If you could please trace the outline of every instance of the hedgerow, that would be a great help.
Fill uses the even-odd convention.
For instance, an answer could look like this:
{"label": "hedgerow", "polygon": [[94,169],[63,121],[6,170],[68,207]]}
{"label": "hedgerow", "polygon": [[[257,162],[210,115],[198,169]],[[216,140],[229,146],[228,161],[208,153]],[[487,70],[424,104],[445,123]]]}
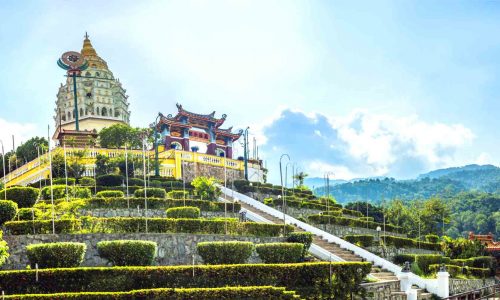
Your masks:
{"label": "hedgerow", "polygon": [[116,240],[112,241],[102,241],[97,243],[97,247],[99,255],[113,263],[114,266],[144,266],[151,265],[155,257],[157,247],[156,243],[151,241],[131,240]]}
{"label": "hedgerow", "polygon": [[304,245],[300,243],[267,243],[263,244],[257,244],[255,247],[258,254],[264,263],[295,263],[299,262],[302,258],[303,251],[304,249]]}
{"label": "hedgerow", "polygon": [[[315,215],[309,215],[308,218],[309,222],[316,224],[331,224],[344,226],[359,227],[375,229],[379,226],[383,226],[383,224],[375,222],[368,221],[364,221],[356,218],[338,217],[317,214]],[[393,231],[394,232],[401,228],[395,225],[385,224],[385,228],[389,231]]]}
{"label": "hedgerow", "polygon": [[6,242],[6,241],[3,240],[3,233],[4,232],[0,231],[0,267],[3,265],[9,256],[8,249],[9,251],[9,248]]}
{"label": "hedgerow", "polygon": [[204,263],[213,265],[220,264],[242,264],[247,262],[252,253],[254,246],[252,242],[230,241],[224,241],[222,242],[201,242],[197,244],[197,250],[198,254],[202,257]]}
{"label": "hedgerow", "polygon": [[287,238],[287,242],[294,243],[299,243],[303,244],[302,260],[305,257],[311,245],[313,240],[313,236],[312,233],[308,232],[291,232]]}
{"label": "hedgerow", "polygon": [[166,210],[166,214],[168,218],[199,218],[200,216],[200,209],[197,207],[184,206],[182,207],[177,207],[169,208]]}
{"label": "hedgerow", "polygon": [[0,200],[0,225],[4,224],[4,223],[13,220],[16,215],[18,209],[18,205],[14,202],[9,200]]}
{"label": "hedgerow", "polygon": [[[91,190],[87,187],[68,186],[64,185],[53,185],[52,188],[53,199],[58,199],[65,198],[67,194],[65,193],[67,192],[69,197],[73,198],[77,198],[86,199],[91,197]],[[42,189],[41,194],[42,199],[49,200],[51,199],[51,186],[47,186]]]}
{"label": "hedgerow", "polygon": [[360,234],[358,235],[347,235],[343,237],[345,240],[353,244],[356,244],[362,247],[369,247],[373,245],[374,241],[374,236],[372,235],[366,235]]}
{"label": "hedgerow", "polygon": [[384,241],[386,245],[390,246],[394,246],[398,248],[417,248],[419,247],[423,249],[431,250],[436,251],[440,251],[441,249],[441,244],[437,243],[433,243],[420,241],[413,239],[406,238],[394,236],[381,236],[380,239]]}
{"label": "hedgerow", "polygon": [[[175,266],[143,267],[72,268],[64,269],[46,269],[38,271],[38,282],[36,281],[35,270],[27,270],[5,271],[0,272],[0,288],[7,294],[72,292],[104,291],[109,292],[163,287],[170,288],[245,286],[279,286],[298,291],[303,297],[318,298],[348,299],[351,293],[356,291],[365,276],[370,272],[371,264],[366,262],[321,262],[317,263],[273,264],[215,265]],[[329,281],[331,273],[333,275],[331,285]]]}
{"label": "hedgerow", "polygon": [[[283,235],[283,225],[277,224],[246,222],[239,222],[235,219],[182,219],[160,218],[148,218],[148,233],[181,233],[214,234],[246,235],[257,236],[278,236]],[[146,232],[146,219],[138,217],[123,217],[103,218],[83,217],[79,219],[67,219],[55,221],[55,233],[78,233],[82,232],[99,233],[135,233]],[[13,235],[32,234],[34,230],[36,233],[52,233],[52,220],[37,220],[35,221],[11,221],[4,224],[6,231]],[[287,225],[286,230],[289,232],[293,231],[293,226]]]}
{"label": "hedgerow", "polygon": [[144,188],[142,188],[134,191],[134,196],[137,197],[144,197],[145,195],[146,194],[148,198],[149,197],[164,199],[166,198],[166,193],[165,189],[161,188],[146,188],[146,192],[145,194]]}
{"label": "hedgerow", "polygon": [[125,196],[123,192],[121,191],[113,191],[107,190],[109,191],[101,191],[96,194],[96,197],[107,198],[122,198]]}
{"label": "hedgerow", "polygon": [[42,215],[42,211],[40,209],[36,208],[22,208],[18,210],[16,220],[30,220],[37,219]]}
{"label": "hedgerow", "polygon": [[258,286],[254,287],[233,287],[211,288],[190,288],[186,289],[182,288],[170,289],[172,288],[148,289],[137,290],[126,292],[94,292],[72,293],[40,294],[5,296],[5,299],[54,299],[58,300],[69,299],[80,299],[84,300],[97,299],[169,299],[173,300],[184,299],[188,300],[201,299],[211,299],[215,300],[220,299],[299,299],[300,297],[293,291],[286,291],[285,288],[269,286]]}
{"label": "hedgerow", "polygon": [[97,177],[97,185],[106,186],[120,186],[124,181],[124,176],[120,175],[108,174],[110,175],[102,175]]}

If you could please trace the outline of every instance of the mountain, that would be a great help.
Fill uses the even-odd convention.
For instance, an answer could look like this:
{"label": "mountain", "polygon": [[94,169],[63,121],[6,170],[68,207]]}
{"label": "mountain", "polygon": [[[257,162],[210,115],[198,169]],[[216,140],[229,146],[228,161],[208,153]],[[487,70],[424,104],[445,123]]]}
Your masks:
{"label": "mountain", "polygon": [[[316,187],[320,187],[325,185],[325,181],[324,178],[314,177],[310,177],[312,178],[307,178],[304,180],[304,184],[312,189],[313,189]],[[330,179],[330,186],[332,186],[348,182],[349,181],[337,179]]]}
{"label": "mountain", "polygon": [[[343,183],[330,187],[330,192],[339,202],[343,203],[357,201],[363,201],[378,202],[396,198],[408,200],[428,198],[433,196],[450,197],[462,192],[472,191],[476,191],[492,193],[500,193],[500,168],[490,165],[478,166],[480,165],[470,165],[462,167],[436,170],[425,174],[420,175],[417,179],[411,180],[396,180],[392,178],[385,178],[365,179]],[[317,195],[325,195],[325,187],[319,187],[314,190]]]}

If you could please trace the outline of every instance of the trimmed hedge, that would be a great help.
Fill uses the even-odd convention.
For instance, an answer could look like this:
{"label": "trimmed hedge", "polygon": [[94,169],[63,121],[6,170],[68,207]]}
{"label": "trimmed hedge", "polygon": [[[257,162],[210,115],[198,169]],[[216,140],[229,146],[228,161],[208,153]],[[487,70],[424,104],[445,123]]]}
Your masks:
{"label": "trimmed hedge", "polygon": [[410,264],[414,263],[416,254],[398,254],[394,256],[393,261],[395,264],[400,265],[404,265],[405,262],[409,262]]}
{"label": "trimmed hedge", "polygon": [[420,248],[430,250],[437,251],[441,251],[441,244],[439,243],[433,243],[420,241],[413,239],[405,238],[394,236],[381,236],[380,239],[384,241],[385,241],[386,245],[390,246],[394,246],[397,248],[418,248],[420,245]]}
{"label": "trimmed hedge", "polygon": [[128,185],[131,186],[144,186],[144,181],[143,179],[135,178],[129,178],[128,181]]}
{"label": "trimmed hedge", "polygon": [[[52,185],[53,196],[54,200],[61,199],[66,197],[66,188],[70,198],[77,198],[86,199],[91,198],[91,190],[87,187],[68,186],[64,185]],[[49,200],[51,199],[51,186],[47,186],[42,189],[41,193],[42,199]]]}
{"label": "trimmed hedge", "polygon": [[[146,188],[146,193],[147,197],[150,197],[164,199],[166,198],[166,191],[162,188]],[[134,196],[137,197],[144,197],[145,194],[144,189],[145,188],[141,188],[134,191]]]}
{"label": "trimmed hedge", "polygon": [[6,222],[13,220],[17,213],[18,208],[18,204],[16,202],[8,200],[0,200],[0,225],[4,224]]}
{"label": "trimmed hedge", "polygon": [[107,190],[109,191],[101,191],[96,194],[96,197],[109,198],[124,198],[125,195],[124,194],[122,191],[113,191]]}
{"label": "trimmed hedge", "polygon": [[[457,275],[463,275],[470,276],[478,278],[486,278],[492,276],[490,268],[461,267],[461,266],[446,264],[446,268],[451,277],[457,277]],[[434,264],[429,266],[429,273],[435,273],[439,271],[441,264]]]}
{"label": "trimmed hedge", "polygon": [[[383,224],[375,222],[365,221],[356,218],[340,217],[329,216],[327,215],[316,214],[314,215],[310,215],[307,217],[309,221],[314,224],[330,224],[344,226],[368,228],[375,229],[379,226],[383,227]],[[401,227],[389,224],[384,225],[388,231],[397,231]]]}
{"label": "trimmed hedge", "polygon": [[112,262],[114,266],[145,266],[152,265],[154,260],[157,247],[156,243],[151,241],[133,240],[116,240],[112,241],[102,241],[97,243],[98,255]]}
{"label": "trimmed hedge", "polygon": [[28,258],[33,269],[37,263],[39,268],[64,268],[77,267],[82,263],[86,250],[86,246],[84,243],[64,242],[57,243],[53,243],[31,244],[26,247]]}
{"label": "trimmed hedge", "polygon": [[9,251],[9,248],[6,242],[2,239],[3,233],[4,232],[0,231],[0,267],[3,265],[9,256],[8,249]]}
{"label": "trimmed hedge", "polygon": [[429,274],[430,272],[429,266],[435,264],[449,264],[450,262],[450,258],[448,257],[444,257],[440,255],[428,254],[421,254],[415,256],[415,262],[418,266],[424,273],[425,274]]}
{"label": "trimmed hedge", "polygon": [[192,207],[187,206],[183,207],[177,207],[169,208],[166,210],[166,214],[168,218],[176,218],[174,219],[183,218],[199,218],[200,216],[200,209],[197,207]]}
{"label": "trimmed hedge", "polygon": [[267,243],[263,244],[257,244],[255,248],[257,253],[264,263],[296,263],[301,261],[304,250],[304,245],[300,243]]}
{"label": "trimmed hedge", "polygon": [[79,179],[79,183],[81,186],[94,187],[96,184],[96,180],[94,178],[88,177],[83,177]]}
{"label": "trimmed hedge", "polygon": [[[459,275],[462,274],[462,268],[460,266],[445,264],[446,270],[449,274],[451,278],[456,278],[458,274]],[[441,268],[441,264],[433,264],[429,265],[429,273],[435,273],[439,272],[440,268]]]}
{"label": "trimmed hedge", "polygon": [[121,186],[125,179],[124,176],[120,175],[110,174],[108,175],[102,175],[97,177],[97,185],[106,186]]}
{"label": "trimmed hedge", "polygon": [[304,259],[311,245],[313,240],[313,236],[312,233],[308,232],[291,232],[287,238],[287,242],[294,243],[299,243],[303,244],[303,248],[302,259]]}
{"label": "trimmed hedge", "polygon": [[22,208],[18,210],[16,220],[31,220],[35,219],[36,220],[43,214],[41,209],[36,208]]}
{"label": "trimmed hedge", "polygon": [[474,257],[466,259],[451,259],[450,264],[462,267],[463,266],[471,267],[476,268],[487,268],[491,270],[491,275],[494,275],[497,268],[497,262],[495,258],[491,256],[482,256],[478,257]]}
{"label": "trimmed hedge", "polygon": [[369,247],[373,245],[374,243],[374,236],[372,235],[365,235],[359,234],[361,235],[346,235],[342,238],[351,243],[359,245],[362,247]]}
{"label": "trimmed hedge", "polygon": [[16,202],[19,208],[32,207],[35,203],[39,195],[39,189],[31,187],[11,187],[4,190],[0,191],[1,198],[3,198],[6,191],[6,199]]}
{"label": "trimmed hedge", "polygon": [[[228,212],[239,212],[241,209],[241,203],[227,203],[202,200],[180,200],[166,199],[148,198],[148,209],[167,209],[172,207],[191,206],[200,208],[201,211],[224,211],[226,205],[226,207]],[[131,208],[132,207],[136,208],[138,206],[142,209],[144,206],[144,197],[140,198],[131,198],[127,199],[121,198],[94,198],[85,200],[86,204],[86,208],[127,208],[129,203]]]}
{"label": "trimmed hedge", "polygon": [[[279,224],[258,223],[250,222],[239,222],[235,219],[182,219],[160,218],[147,218],[148,222],[148,233],[182,233],[205,234],[221,234],[240,235],[263,236],[278,236],[283,235],[283,225]],[[82,232],[101,233],[138,233],[145,232],[145,218],[124,217],[102,218],[83,217],[80,219],[55,220],[56,233],[78,233]],[[10,234],[15,235],[32,234],[34,229],[36,233],[52,233],[52,220],[37,220],[35,221],[11,221],[4,224],[5,228]],[[293,231],[294,227],[288,224],[286,230],[289,232]]]}
{"label": "trimmed hedge", "polygon": [[187,198],[189,194],[188,191],[180,190],[173,190],[167,193],[167,197],[173,199],[182,199]]}
{"label": "trimmed hedge", "polygon": [[182,299],[210,299],[214,300],[225,299],[297,299],[301,298],[292,291],[286,291],[285,288],[269,286],[256,286],[254,287],[233,287],[211,288],[174,288],[146,289],[123,292],[94,292],[72,293],[42,294],[21,295],[5,296],[5,299],[74,299],[90,300],[99,299],[167,299],[175,300]]}
{"label": "trimmed hedge", "polygon": [[[313,298],[348,299],[351,292],[357,291],[361,282],[370,271],[372,265],[367,262],[321,262],[317,263],[273,264],[217,265],[173,266],[145,267],[126,267],[51,269],[39,270],[37,283],[34,270],[26,270],[4,271],[0,272],[0,289],[9,294],[36,293],[78,292],[85,292],[98,290],[111,292],[118,291],[165,287],[172,288],[244,286],[281,286],[298,292],[304,297]],[[332,286],[330,290],[330,271],[333,276]]]}
{"label": "trimmed hedge", "polygon": [[[66,185],[66,178],[57,178],[53,179],[53,184],[56,185]],[[67,178],[67,184],[70,185],[75,185],[76,181],[75,178]]]}
{"label": "trimmed hedge", "polygon": [[425,235],[425,238],[426,242],[433,243],[438,243],[439,239],[439,236],[432,234],[427,234],[429,235]]}
{"label": "trimmed hedge", "polygon": [[225,241],[223,242],[201,242],[197,244],[197,250],[198,254],[202,257],[204,263],[209,264],[243,264],[247,262],[251,255],[253,250],[254,246],[252,242],[231,241]]}

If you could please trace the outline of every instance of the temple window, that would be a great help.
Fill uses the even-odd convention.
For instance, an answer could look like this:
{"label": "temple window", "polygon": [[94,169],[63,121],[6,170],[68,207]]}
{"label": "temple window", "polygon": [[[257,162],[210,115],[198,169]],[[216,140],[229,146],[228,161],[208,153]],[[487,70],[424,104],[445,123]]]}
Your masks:
{"label": "temple window", "polygon": [[92,97],[92,93],[90,92],[89,91],[86,95],[87,98],[91,98]]}
{"label": "temple window", "polygon": [[103,107],[101,111],[102,115],[103,116],[107,116],[107,110],[104,106],[104,109]]}
{"label": "temple window", "polygon": [[96,72],[96,77],[100,77],[100,73],[98,72]]}
{"label": "temple window", "polygon": [[183,149],[182,145],[178,142],[173,142],[170,144],[170,148],[172,149],[179,150],[183,150]]}
{"label": "temple window", "polygon": [[67,119],[70,120],[71,119],[71,115],[69,111],[67,114]]}
{"label": "temple window", "polygon": [[90,77],[91,75],[91,73],[87,71],[85,75],[86,77]]}
{"label": "temple window", "polygon": [[66,121],[66,116],[64,113],[62,116],[62,121]]}
{"label": "temple window", "polygon": [[99,115],[100,115],[99,108],[98,106],[96,109],[96,114]]}
{"label": "temple window", "polygon": [[82,108],[80,108],[80,116],[83,116],[84,114],[84,112]]}

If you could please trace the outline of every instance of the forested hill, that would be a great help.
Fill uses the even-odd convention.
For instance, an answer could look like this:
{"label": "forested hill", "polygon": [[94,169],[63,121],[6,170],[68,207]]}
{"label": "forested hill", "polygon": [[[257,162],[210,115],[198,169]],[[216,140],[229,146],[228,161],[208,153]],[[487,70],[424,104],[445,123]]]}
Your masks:
{"label": "forested hill", "polygon": [[[473,190],[491,193],[500,193],[500,168],[489,165],[482,166],[474,165],[464,166],[466,167],[437,170],[419,176],[419,179],[411,180],[396,180],[392,178],[376,179],[367,179],[336,185],[330,188],[330,192],[339,202],[343,203],[355,201],[363,201],[378,202],[384,199],[386,200],[398,198],[403,200],[422,199],[434,196],[450,197],[459,193]],[[323,195],[325,191],[324,187],[315,189],[315,193],[319,195]]]}

